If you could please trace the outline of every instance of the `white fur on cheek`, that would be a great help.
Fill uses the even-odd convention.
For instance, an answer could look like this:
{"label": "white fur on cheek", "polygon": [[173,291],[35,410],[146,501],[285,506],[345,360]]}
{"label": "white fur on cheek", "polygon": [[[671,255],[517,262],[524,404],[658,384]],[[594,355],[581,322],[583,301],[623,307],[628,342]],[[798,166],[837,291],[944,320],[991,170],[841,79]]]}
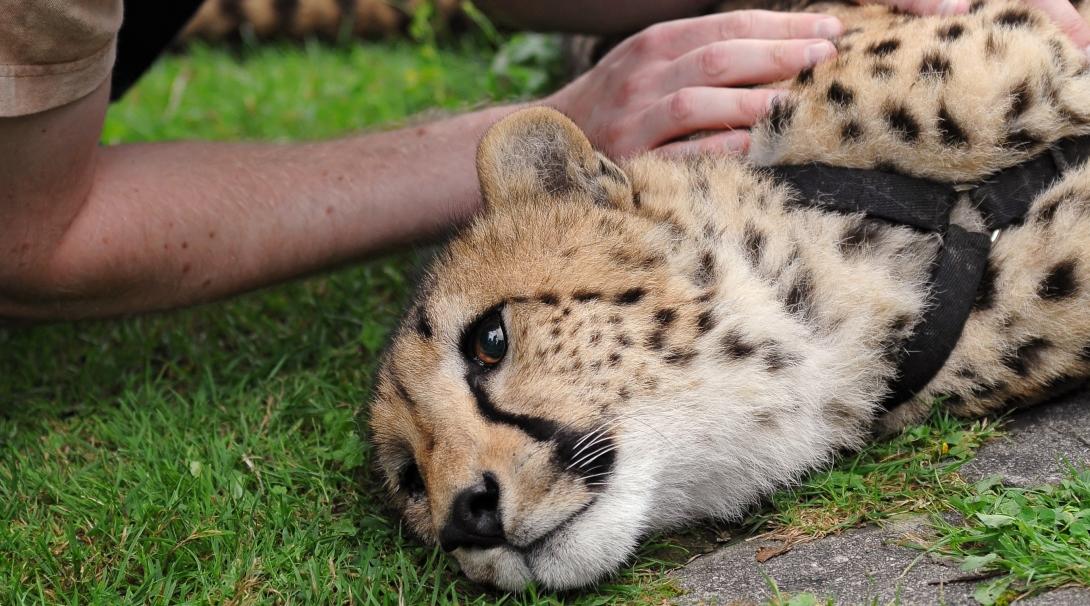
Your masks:
{"label": "white fur on cheek", "polygon": [[593,505],[540,547],[528,558],[533,571],[534,578],[552,590],[588,585],[613,572],[628,558],[646,531],[658,468],[655,457],[625,446],[633,443],[622,437],[614,473],[604,491],[597,498]]}

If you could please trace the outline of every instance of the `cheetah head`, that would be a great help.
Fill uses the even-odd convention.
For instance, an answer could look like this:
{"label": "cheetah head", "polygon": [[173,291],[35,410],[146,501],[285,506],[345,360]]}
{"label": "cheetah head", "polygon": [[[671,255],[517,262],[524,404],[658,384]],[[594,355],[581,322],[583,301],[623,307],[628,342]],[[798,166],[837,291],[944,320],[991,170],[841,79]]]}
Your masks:
{"label": "cheetah head", "polygon": [[785,457],[796,439],[776,437],[759,446],[752,419],[730,408],[734,400],[780,402],[776,388],[742,372],[727,373],[704,366],[693,344],[715,321],[707,315],[708,289],[691,276],[701,257],[670,222],[653,220],[640,211],[640,183],[683,181],[684,166],[648,157],[621,168],[597,152],[573,123],[552,109],[528,109],[493,126],[480,145],[476,161],[486,208],[439,253],[381,363],[369,420],[373,443],[393,501],[414,533],[452,553],[470,579],[514,590],[533,582],[555,589],[588,585],[620,567],[647,533],[702,516],[736,516],[770,481],[752,456],[761,449]]}

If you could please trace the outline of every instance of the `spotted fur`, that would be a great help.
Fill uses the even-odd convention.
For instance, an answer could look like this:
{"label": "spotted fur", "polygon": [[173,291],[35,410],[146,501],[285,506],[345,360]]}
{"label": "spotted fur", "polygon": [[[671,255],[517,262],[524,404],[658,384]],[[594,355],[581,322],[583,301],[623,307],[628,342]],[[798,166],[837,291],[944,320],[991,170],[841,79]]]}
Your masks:
{"label": "spotted fur", "polygon": [[[925,309],[930,269],[940,244],[936,236],[856,215],[837,214],[798,204],[792,190],[769,179],[759,166],[813,161],[898,171],[953,182],[977,182],[996,170],[1017,164],[1061,137],[1089,133],[1090,81],[1082,55],[1042,16],[1014,2],[992,1],[959,18],[910,17],[879,7],[815,7],[839,14],[853,33],[851,50],[793,80],[789,99],[755,130],[750,161],[708,156],[677,161],[646,154],[617,165],[596,152],[575,125],[551,109],[528,109],[499,122],[481,142],[477,162],[486,207],[439,255],[383,360],[369,417],[372,439],[392,496],[413,531],[452,550],[470,578],[511,589],[533,581],[555,589],[588,584],[616,570],[646,533],[705,518],[734,518],[764,495],[871,437],[919,420],[936,401],[958,415],[977,415],[1039,400],[1060,385],[1090,375],[1090,271],[1090,167],[1075,167],[1034,201],[1027,220],[998,234],[964,335],[943,368],[915,399],[886,414],[876,406],[899,371],[894,363]],[[510,346],[499,364],[481,366],[467,348],[467,335],[498,313]],[[966,197],[955,206],[954,222],[978,232],[984,224]]]}

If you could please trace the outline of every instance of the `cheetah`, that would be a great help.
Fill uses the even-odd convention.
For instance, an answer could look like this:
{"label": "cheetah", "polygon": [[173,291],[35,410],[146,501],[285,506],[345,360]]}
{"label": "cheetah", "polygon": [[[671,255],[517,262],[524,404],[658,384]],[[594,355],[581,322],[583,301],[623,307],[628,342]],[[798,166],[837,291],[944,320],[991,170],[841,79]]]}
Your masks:
{"label": "cheetah", "polygon": [[[915,18],[883,7],[814,6],[843,19],[838,58],[797,75],[785,100],[754,128],[748,160],[700,155],[680,160],[648,154],[617,163],[597,152],[572,121],[547,108],[526,109],[499,122],[483,137],[476,160],[485,207],[437,256],[383,358],[365,420],[390,497],[413,532],[452,553],[470,579],[510,590],[534,583],[557,590],[590,584],[618,569],[646,534],[707,518],[736,519],[753,503],[841,453],[918,421],[936,404],[965,417],[1032,403],[1090,374],[1090,169],[1078,162],[1032,198],[1026,217],[992,233],[970,190],[1003,170],[1043,156],[1058,140],[1090,134],[1090,75],[1083,56],[1043,15],[1014,1],[976,1],[969,15]],[[957,186],[950,225],[987,240],[989,247],[959,337],[938,371],[906,400],[885,408],[882,404],[901,374],[899,363],[933,305],[933,268],[950,235],[807,203],[790,184],[774,177],[777,167],[809,163],[883,171]]]}

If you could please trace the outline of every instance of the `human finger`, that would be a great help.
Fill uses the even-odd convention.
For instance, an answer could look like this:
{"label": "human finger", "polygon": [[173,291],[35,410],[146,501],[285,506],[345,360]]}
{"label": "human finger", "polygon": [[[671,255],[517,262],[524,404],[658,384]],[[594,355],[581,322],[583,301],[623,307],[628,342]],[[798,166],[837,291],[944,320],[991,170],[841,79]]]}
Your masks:
{"label": "human finger", "polygon": [[678,57],[696,48],[724,40],[754,38],[771,39],[818,38],[828,39],[838,36],[843,32],[843,26],[837,18],[815,13],[785,13],[761,10],[739,10],[707,16],[663,22],[650,27],[632,37],[619,47],[641,54],[650,54],[671,59]]}
{"label": "human finger", "polygon": [[749,127],[768,112],[774,100],[786,92],[768,89],[734,89],[710,87],[690,87],[678,90],[663,98],[644,111],[639,121],[640,131],[633,133],[637,147],[650,148],[667,141],[702,131]]}
{"label": "human finger", "polygon": [[800,40],[767,40],[745,39],[713,43],[692,51],[677,60],[662,84],[664,90],[674,90],[695,86],[719,86],[765,84],[793,77],[801,70],[836,56],[837,50],[831,41],[818,39]]}
{"label": "human finger", "polygon": [[1080,49],[1086,49],[1090,44],[1090,27],[1072,3],[1068,0],[1024,0],[1027,4],[1036,8],[1047,14],[1050,18]]}
{"label": "human finger", "polygon": [[713,153],[732,155],[740,155],[747,152],[750,144],[750,136],[749,131],[742,129],[724,131],[698,138],[668,143],[659,147],[654,151],[668,157],[675,157],[698,154]]}

